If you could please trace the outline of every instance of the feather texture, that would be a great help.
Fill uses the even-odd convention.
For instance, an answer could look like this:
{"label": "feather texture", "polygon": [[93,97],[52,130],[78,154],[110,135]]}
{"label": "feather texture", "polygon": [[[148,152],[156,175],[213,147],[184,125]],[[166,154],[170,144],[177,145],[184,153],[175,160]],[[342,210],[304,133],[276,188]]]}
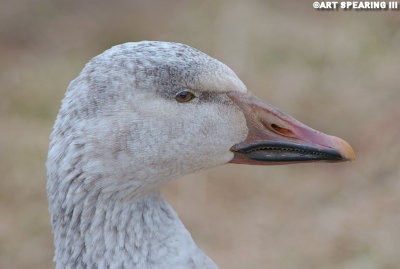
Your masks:
{"label": "feather texture", "polygon": [[[243,140],[248,132],[244,115],[226,95],[228,91],[247,92],[246,87],[227,66],[199,51],[183,44],[145,41],[115,46],[91,60],[68,88],[52,132],[47,163],[47,188],[55,246],[55,260],[59,268],[217,268],[215,264],[198,248],[176,214],[160,195],[159,188],[167,181],[198,170],[223,164],[232,159],[231,146]],[[175,94],[183,89],[190,89],[198,97],[188,103],[180,103],[175,100]]]}

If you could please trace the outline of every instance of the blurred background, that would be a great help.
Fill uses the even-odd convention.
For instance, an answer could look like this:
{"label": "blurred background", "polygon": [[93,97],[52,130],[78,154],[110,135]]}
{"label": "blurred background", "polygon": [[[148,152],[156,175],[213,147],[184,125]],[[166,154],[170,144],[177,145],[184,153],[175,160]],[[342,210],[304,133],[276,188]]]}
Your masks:
{"label": "blurred background", "polygon": [[228,165],[188,176],[168,183],[162,192],[176,210],[200,247],[222,268],[327,269],[333,268],[352,269],[400,268],[400,11],[317,11],[312,8],[312,1],[155,1],[105,1],[2,0],[0,11],[0,269],[54,268],[52,236],[45,189],[46,180],[45,163],[51,129],[68,83],[75,78],[88,60],[111,46],[128,41],[159,40],[186,43],[220,60],[230,66],[251,90],[260,97],[316,129],[344,138],[354,147],[358,158],[355,162],[338,164],[307,164],[265,167]]}

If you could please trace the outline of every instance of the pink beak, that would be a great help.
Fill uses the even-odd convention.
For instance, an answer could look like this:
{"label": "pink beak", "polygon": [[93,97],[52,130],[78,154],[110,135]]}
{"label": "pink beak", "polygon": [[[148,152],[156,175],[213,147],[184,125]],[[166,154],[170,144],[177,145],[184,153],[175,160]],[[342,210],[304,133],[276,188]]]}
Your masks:
{"label": "pink beak", "polygon": [[229,162],[233,163],[261,165],[276,164],[282,164],[306,162],[323,161],[337,162],[342,161],[351,161],[355,159],[355,155],[353,149],[347,142],[340,138],[334,136],[330,136],[315,130],[305,125],[255,96],[250,94],[246,95],[235,92],[231,92],[227,94],[239,107],[243,112],[246,118],[249,131],[247,138],[244,141],[233,146],[231,150],[234,154],[234,158]]}

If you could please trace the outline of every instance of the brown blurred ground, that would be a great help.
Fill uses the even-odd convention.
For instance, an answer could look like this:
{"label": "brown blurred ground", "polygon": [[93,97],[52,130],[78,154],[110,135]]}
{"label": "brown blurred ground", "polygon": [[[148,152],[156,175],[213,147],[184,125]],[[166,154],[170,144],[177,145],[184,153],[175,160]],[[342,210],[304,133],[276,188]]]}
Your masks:
{"label": "brown blurred ground", "polygon": [[165,196],[177,211],[199,245],[223,268],[324,269],[336,268],[345,269],[400,268],[400,52],[400,11],[314,11],[311,1],[298,2],[260,1],[95,1],[7,0],[1,3],[0,20],[0,268],[54,268],[52,261],[53,244],[45,190],[45,163],[49,135],[67,85],[80,71],[87,60],[113,45],[129,41],[158,40],[182,42],[197,48],[221,60],[233,68],[251,90],[264,99],[317,129],[344,138],[352,144],[357,154],[357,162],[345,164],[317,164],[265,167],[257,167],[228,165],[188,176],[170,183],[164,189]]}

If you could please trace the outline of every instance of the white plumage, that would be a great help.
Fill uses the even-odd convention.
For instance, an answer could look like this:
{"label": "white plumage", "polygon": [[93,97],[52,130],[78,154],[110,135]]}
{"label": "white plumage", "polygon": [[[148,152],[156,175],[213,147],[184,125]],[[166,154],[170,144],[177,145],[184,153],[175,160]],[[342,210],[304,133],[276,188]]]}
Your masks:
{"label": "white plumage", "polygon": [[[47,188],[54,238],[56,268],[218,268],[196,245],[176,214],[160,195],[159,189],[165,182],[188,173],[230,162],[260,164],[264,157],[274,161],[285,161],[302,153],[301,160],[335,160],[352,158],[344,141],[327,136],[319,140],[315,149],[301,148],[295,137],[287,135],[287,131],[300,135],[309,134],[312,139],[304,140],[309,144],[318,134],[250,95],[245,86],[229,67],[197,50],[183,44],[145,41],[115,46],[91,60],[68,88],[52,132],[47,164]],[[182,91],[189,91],[197,97],[189,102],[177,102],[176,94]],[[246,148],[249,137],[259,146],[257,150]],[[325,149],[338,149],[338,155],[333,154],[321,153]],[[249,135],[253,129],[266,128],[255,135]],[[237,100],[241,98],[246,101],[242,104]],[[294,150],[288,158],[291,146]],[[263,140],[264,132],[268,143]]]}
{"label": "white plumage", "polygon": [[[138,42],[116,46],[91,60],[68,88],[54,127],[47,161],[48,175],[48,195],[56,249],[55,259],[58,268],[215,268],[214,263],[197,247],[172,208],[161,197],[159,189],[162,184],[172,179],[197,170],[225,163],[232,159],[233,153],[229,151],[230,147],[244,139],[247,132],[243,117],[233,105],[220,105],[229,100],[223,93],[229,91],[246,91],[246,87],[226,65],[186,45],[162,42]],[[198,98],[189,104],[178,103],[175,99],[176,92],[183,89],[192,89],[198,95],[211,91],[215,92],[217,99],[206,102]]]}

